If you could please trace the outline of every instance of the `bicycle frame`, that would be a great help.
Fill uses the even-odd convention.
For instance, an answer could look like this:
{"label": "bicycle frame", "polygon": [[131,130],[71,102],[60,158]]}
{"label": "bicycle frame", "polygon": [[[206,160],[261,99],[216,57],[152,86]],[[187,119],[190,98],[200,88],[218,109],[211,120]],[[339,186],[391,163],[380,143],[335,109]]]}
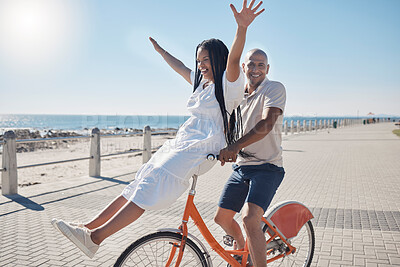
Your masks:
{"label": "bicycle frame", "polygon": [[[181,244],[173,244],[166,267],[169,267],[173,259],[178,247],[178,255],[175,267],[179,267],[183,255],[186,241],[188,234],[188,229],[187,224],[190,216],[206,241],[214,251],[215,251],[229,264],[234,267],[246,266],[249,253],[247,241],[246,241],[244,250],[225,250],[216,240],[207,227],[202,218],[194,203],[195,189],[197,179],[197,175],[194,175],[192,186],[189,192],[182,220],[182,224],[179,228],[182,235]],[[271,236],[267,241],[267,246],[273,242],[275,238],[279,237],[286,245],[288,249],[285,253],[269,259],[266,263],[269,263],[295,252],[296,250],[279,231],[278,232],[275,224],[263,217],[262,220],[269,228],[268,234]],[[242,255],[242,264],[241,264],[231,256],[231,254]],[[267,250],[267,254],[271,253],[271,249]]]}

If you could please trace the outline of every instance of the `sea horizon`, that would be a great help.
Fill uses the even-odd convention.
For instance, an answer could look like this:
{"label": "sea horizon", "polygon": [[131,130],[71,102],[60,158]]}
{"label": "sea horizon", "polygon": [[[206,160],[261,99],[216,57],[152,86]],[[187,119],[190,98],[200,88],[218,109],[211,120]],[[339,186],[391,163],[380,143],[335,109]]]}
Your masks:
{"label": "sea horizon", "polygon": [[[100,115],[46,114],[0,114],[0,130],[3,131],[11,129],[25,129],[42,131],[47,130],[80,131],[86,131],[89,129],[98,128],[102,130],[127,129],[141,129],[148,125],[154,129],[177,129],[191,116],[187,115]],[[314,115],[316,116],[306,115],[302,116],[296,115],[288,115],[284,116],[284,121],[295,121],[300,120],[301,124],[303,121],[324,120],[356,119],[379,118],[384,118],[399,119],[400,116],[396,116],[381,114],[376,115],[356,116],[332,116]]]}

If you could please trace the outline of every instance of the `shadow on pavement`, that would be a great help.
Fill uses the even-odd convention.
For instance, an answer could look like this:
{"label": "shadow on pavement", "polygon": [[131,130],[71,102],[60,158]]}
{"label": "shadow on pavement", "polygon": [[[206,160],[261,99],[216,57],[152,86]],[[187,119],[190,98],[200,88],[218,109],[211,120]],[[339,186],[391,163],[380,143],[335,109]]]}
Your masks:
{"label": "shadow on pavement", "polygon": [[115,183],[128,185],[130,182],[119,180],[114,178],[118,178],[116,177],[118,176],[114,177],[109,178],[111,177],[98,176],[95,176],[90,178],[95,178],[111,182],[115,182]]}
{"label": "shadow on pavement", "polygon": [[[117,179],[116,178],[136,173],[135,171],[131,173],[126,173],[122,175],[107,177],[100,176],[98,177],[91,177],[99,180],[86,183],[79,185],[61,189],[46,192],[35,195],[29,196],[29,198],[22,196],[18,194],[14,195],[7,195],[3,196],[11,200],[1,203],[0,202],[0,206],[5,205],[14,202],[24,206],[19,209],[14,210],[0,215],[0,217],[15,213],[27,209],[37,211],[41,211],[45,209],[44,206],[48,204],[58,202],[77,197],[87,194],[107,189],[116,186],[120,184],[129,184],[129,182]],[[107,181],[115,183],[110,185],[99,188],[86,191],[83,188],[86,186],[98,183],[102,181]],[[32,198],[42,197],[46,195],[50,195],[54,193],[54,198],[43,202],[44,203],[39,204],[31,200]],[[64,193],[61,195],[57,194],[59,193],[73,190],[73,194],[64,195]],[[76,191],[79,187],[83,191]]]}
{"label": "shadow on pavement", "polygon": [[10,200],[19,204],[26,208],[31,210],[40,211],[44,210],[44,207],[41,205],[31,200],[30,199],[18,194],[14,195],[5,195],[6,198],[10,199]]}

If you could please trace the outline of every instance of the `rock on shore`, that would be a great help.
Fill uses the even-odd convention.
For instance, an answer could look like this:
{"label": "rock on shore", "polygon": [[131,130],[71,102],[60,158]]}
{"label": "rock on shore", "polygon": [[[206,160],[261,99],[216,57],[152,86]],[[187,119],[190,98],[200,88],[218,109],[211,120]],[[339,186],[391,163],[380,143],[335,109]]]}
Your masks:
{"label": "rock on shore", "polygon": [[[26,152],[32,152],[38,150],[48,149],[63,148],[68,147],[70,143],[78,142],[78,140],[71,139],[73,140],[63,140],[41,141],[29,143],[17,143],[17,153]],[[45,131],[45,134],[41,135],[39,131],[32,131],[28,129],[15,129],[14,131],[16,135],[16,140],[37,139],[49,138],[64,137],[71,137],[82,136],[76,133],[77,132],[52,130]],[[4,140],[4,135],[0,135],[0,141]]]}

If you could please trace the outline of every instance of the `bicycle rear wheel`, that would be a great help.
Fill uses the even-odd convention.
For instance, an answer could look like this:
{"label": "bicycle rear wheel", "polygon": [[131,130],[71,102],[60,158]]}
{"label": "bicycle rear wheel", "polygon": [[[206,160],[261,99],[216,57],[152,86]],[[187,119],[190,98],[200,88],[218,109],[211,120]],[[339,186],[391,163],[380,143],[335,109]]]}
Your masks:
{"label": "bicycle rear wheel", "polygon": [[[311,221],[308,221],[301,229],[298,234],[298,235],[289,240],[290,244],[296,248],[295,253],[289,255],[274,261],[268,263],[268,266],[299,266],[310,267],[314,253],[315,245],[315,238],[314,229]],[[276,239],[276,245],[268,251],[267,260],[272,259],[272,258],[284,253],[287,249],[287,245],[279,240],[281,239]],[[263,231],[266,236],[267,241],[270,237],[267,233],[268,226],[264,224]]]}
{"label": "bicycle rear wheel", "polygon": [[[120,256],[114,266],[144,266],[165,266],[170,257],[171,251],[176,244],[180,244],[182,238],[181,234],[169,232],[159,232],[147,235],[139,239],[130,245]],[[196,244],[189,239],[187,239],[185,248],[180,266],[198,266],[207,267],[207,263],[202,252]],[[175,264],[179,249],[177,249],[172,259],[170,266],[175,266]]]}

